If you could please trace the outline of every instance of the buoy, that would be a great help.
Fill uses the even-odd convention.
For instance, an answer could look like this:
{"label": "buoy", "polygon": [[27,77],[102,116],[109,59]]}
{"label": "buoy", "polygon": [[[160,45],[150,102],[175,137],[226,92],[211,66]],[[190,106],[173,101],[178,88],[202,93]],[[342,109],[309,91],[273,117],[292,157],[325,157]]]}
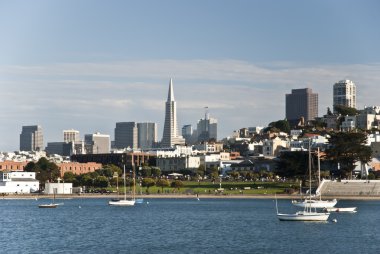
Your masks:
{"label": "buoy", "polygon": [[336,223],[337,221],[337,219],[333,219],[332,222]]}
{"label": "buoy", "polygon": [[149,202],[149,201],[146,202],[148,206]]}
{"label": "buoy", "polygon": [[81,206],[78,207],[81,208]]}

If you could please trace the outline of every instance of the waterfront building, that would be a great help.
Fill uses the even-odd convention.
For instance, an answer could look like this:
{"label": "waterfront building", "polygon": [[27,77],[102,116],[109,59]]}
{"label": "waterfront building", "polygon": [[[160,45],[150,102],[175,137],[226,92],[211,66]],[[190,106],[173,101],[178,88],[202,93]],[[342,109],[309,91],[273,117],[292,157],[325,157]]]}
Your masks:
{"label": "waterfront building", "polygon": [[308,88],[302,89],[292,89],[291,94],[286,94],[286,119],[292,124],[290,125],[295,125],[300,119],[304,119],[305,122],[310,121],[315,119],[318,115],[318,94],[312,92],[312,89]]}
{"label": "waterfront building", "polygon": [[22,131],[20,135],[20,151],[42,151],[43,149],[43,136],[42,127],[38,125],[33,125],[35,126],[22,126]]}
{"label": "waterfront building", "polygon": [[334,84],[333,89],[333,112],[336,113],[335,106],[339,105],[347,107],[356,108],[356,86],[354,82],[350,80],[342,80]]}
{"label": "waterfront building", "polygon": [[85,147],[86,153],[91,154],[98,154],[109,153],[110,151],[110,137],[109,135],[101,134],[98,132],[97,133],[91,134],[86,134],[85,137]]}
{"label": "waterfront building", "polygon": [[37,192],[39,189],[39,182],[36,178],[36,173],[34,172],[14,171],[10,171],[12,172],[0,172],[0,193],[11,193],[28,194],[32,192]]}
{"label": "waterfront building", "polygon": [[102,164],[101,163],[91,162],[82,163],[76,162],[65,162],[58,165],[60,172],[62,178],[66,172],[70,172],[74,174],[75,175],[79,175],[94,172],[97,170],[102,168]]}
{"label": "waterfront building", "polygon": [[157,141],[157,124],[155,123],[149,122],[145,122],[143,123],[137,123],[138,137],[138,147],[144,150],[144,149],[148,149],[152,148],[156,145]]}
{"label": "waterfront building", "polygon": [[176,102],[174,98],[174,95],[172,79],[170,79],[169,86],[168,96],[167,98],[165,112],[165,119],[164,126],[163,135],[161,143],[161,147],[166,148],[172,147],[175,145],[184,145],[185,141],[182,136],[178,135],[177,121]]}
{"label": "waterfront building", "polygon": [[44,195],[45,194],[51,195],[54,194],[60,194],[58,195],[65,194],[73,194],[73,183],[68,183],[60,182],[60,178],[59,181],[56,183],[49,182],[45,183]]}
{"label": "waterfront building", "polygon": [[0,171],[23,171],[25,166],[27,165],[27,162],[25,161],[16,161],[6,160],[4,161],[0,161]]}
{"label": "waterfront building", "polygon": [[116,122],[115,135],[115,148],[118,149],[124,149],[126,148],[137,149],[138,145],[138,130],[137,126],[135,122],[118,122],[117,124]]}

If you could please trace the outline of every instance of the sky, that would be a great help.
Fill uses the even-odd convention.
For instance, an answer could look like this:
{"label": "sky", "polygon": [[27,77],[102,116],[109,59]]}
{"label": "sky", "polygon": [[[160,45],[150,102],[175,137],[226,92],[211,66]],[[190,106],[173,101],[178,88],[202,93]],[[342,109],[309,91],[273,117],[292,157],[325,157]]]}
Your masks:
{"label": "sky", "polygon": [[380,105],[378,89],[380,82],[380,0],[353,0],[260,0],[159,0],[141,0],[137,1],[119,0],[0,0],[0,151],[15,151],[19,149],[19,136],[24,125],[41,125],[44,133],[44,143],[63,141],[63,129],[78,129],[82,138],[86,134],[98,132],[111,135],[113,141],[116,121],[158,122],[158,140],[162,137],[166,101],[170,77],[173,81],[179,129],[186,124],[195,125],[203,117],[207,106],[211,117],[218,119],[218,138],[230,136],[233,131],[243,127],[266,126],[271,122],[285,119],[285,94],[291,93],[291,89],[310,88],[319,95],[319,116],[323,116],[332,105],[332,87],[335,82],[345,79],[353,80],[357,87],[357,105],[359,109],[368,106]]}

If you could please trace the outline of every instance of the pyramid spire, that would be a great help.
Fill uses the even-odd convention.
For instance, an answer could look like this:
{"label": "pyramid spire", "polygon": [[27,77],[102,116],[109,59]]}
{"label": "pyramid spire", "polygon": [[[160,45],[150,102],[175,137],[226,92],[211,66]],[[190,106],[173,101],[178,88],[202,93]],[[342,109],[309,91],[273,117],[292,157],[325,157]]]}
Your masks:
{"label": "pyramid spire", "polygon": [[174,101],[174,97],[173,86],[172,78],[171,77],[169,84],[169,88],[167,101]]}

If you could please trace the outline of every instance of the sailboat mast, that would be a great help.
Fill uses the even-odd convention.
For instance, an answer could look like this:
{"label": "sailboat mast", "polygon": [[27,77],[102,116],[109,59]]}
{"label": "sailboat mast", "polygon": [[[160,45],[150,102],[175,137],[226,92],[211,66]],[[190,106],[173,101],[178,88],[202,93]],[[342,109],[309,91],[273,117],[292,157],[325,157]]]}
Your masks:
{"label": "sailboat mast", "polygon": [[321,179],[320,168],[320,161],[319,146],[317,149],[318,164],[318,186],[320,186]]}
{"label": "sailboat mast", "polygon": [[309,195],[310,205],[311,203],[311,143],[309,139],[309,152],[308,159],[309,175]]}
{"label": "sailboat mast", "polygon": [[126,200],[126,178],[125,163],[123,166],[123,172],[124,176],[123,174],[124,184],[124,200]]}

